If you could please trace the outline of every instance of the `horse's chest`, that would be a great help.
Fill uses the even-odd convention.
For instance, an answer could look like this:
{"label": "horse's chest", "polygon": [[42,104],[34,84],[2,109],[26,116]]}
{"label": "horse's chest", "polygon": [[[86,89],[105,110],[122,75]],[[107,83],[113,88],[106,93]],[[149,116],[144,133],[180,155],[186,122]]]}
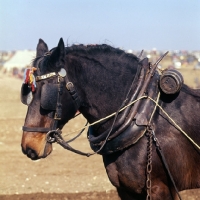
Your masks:
{"label": "horse's chest", "polygon": [[104,159],[104,162],[107,174],[111,182],[115,187],[119,188],[123,187],[135,192],[136,193],[141,193],[145,183],[145,172],[143,169],[139,164],[135,165],[134,163],[129,160],[129,162],[123,161],[123,159],[119,161],[110,162],[106,162],[106,159]]}

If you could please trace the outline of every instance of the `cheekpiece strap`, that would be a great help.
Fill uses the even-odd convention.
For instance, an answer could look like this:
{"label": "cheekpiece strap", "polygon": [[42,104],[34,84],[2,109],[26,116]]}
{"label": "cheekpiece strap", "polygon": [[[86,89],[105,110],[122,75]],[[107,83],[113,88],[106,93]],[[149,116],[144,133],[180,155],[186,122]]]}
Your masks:
{"label": "cheekpiece strap", "polygon": [[80,108],[81,102],[74,86],[73,83],[68,80],[68,77],[67,80],[69,82],[66,83],[66,87],[68,91],[72,97],[73,100],[75,101],[77,110]]}

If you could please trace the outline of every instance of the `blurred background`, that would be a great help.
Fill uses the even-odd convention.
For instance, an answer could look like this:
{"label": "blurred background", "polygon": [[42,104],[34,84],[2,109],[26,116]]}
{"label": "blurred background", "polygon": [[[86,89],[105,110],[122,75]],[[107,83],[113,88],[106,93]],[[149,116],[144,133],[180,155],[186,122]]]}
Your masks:
{"label": "blurred background", "polygon": [[[143,49],[144,51],[143,57],[148,57],[153,64],[158,57],[167,51],[170,51],[158,67],[162,69],[178,69],[184,77],[184,82],[193,88],[200,88],[200,0],[169,0],[165,1],[159,0],[108,0],[33,0],[0,0],[0,86],[1,90],[0,97],[0,168],[0,199],[19,199],[23,200],[30,199],[118,199],[114,188],[108,180],[101,157],[97,155],[90,158],[85,158],[64,150],[59,146],[55,144],[53,153],[48,158],[34,162],[25,157],[21,151],[20,143],[22,131],[21,127],[24,123],[27,107],[20,103],[20,89],[25,68],[29,67],[35,56],[35,50],[40,37],[46,42],[50,49],[56,46],[60,38],[64,39],[66,47],[75,44],[107,44],[138,56]],[[68,139],[74,135],[67,134],[84,126],[86,120],[80,116],[67,124],[63,131]],[[91,151],[85,134],[73,145],[84,151]],[[200,190],[182,191],[183,199],[196,200],[200,198]]]}
{"label": "blurred background", "polygon": [[[51,0],[36,1],[30,0],[20,0],[16,1],[10,0],[0,0],[0,70],[2,73],[12,75],[16,77],[22,77],[24,68],[28,67],[35,55],[35,51],[39,38],[42,38],[48,45],[50,49],[56,46],[61,36],[64,40],[67,47],[73,44],[100,44],[105,43],[114,47],[122,49],[130,53],[139,54],[141,50],[144,50],[146,56],[153,62],[164,52],[168,51],[170,52],[159,67],[161,68],[176,68],[184,71],[188,69],[195,70],[200,70],[200,24],[198,23],[200,20],[200,1],[180,0],[173,1],[173,0],[164,1],[156,0],[142,1],[128,0],[123,1],[121,0],[100,0],[96,1],[92,0],[59,0],[55,1]],[[192,86],[199,87],[200,82],[199,77],[194,76]]]}

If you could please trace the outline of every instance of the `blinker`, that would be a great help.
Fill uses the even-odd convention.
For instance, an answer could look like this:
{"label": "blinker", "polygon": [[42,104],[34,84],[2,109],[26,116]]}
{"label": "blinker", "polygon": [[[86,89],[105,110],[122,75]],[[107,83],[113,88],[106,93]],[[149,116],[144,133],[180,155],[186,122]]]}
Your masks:
{"label": "blinker", "polygon": [[29,105],[31,103],[33,96],[31,88],[28,84],[23,83],[21,89],[21,102],[26,105]]}
{"label": "blinker", "polygon": [[58,84],[48,83],[47,83],[42,86],[41,95],[41,107],[46,110],[56,110],[57,103],[58,89]]}
{"label": "blinker", "polygon": [[[58,86],[57,84],[53,84],[47,83],[49,84],[44,84],[43,88],[42,86],[41,97],[41,106],[43,109],[50,110],[56,110],[57,98],[58,90]],[[37,69],[33,68],[35,69],[32,68],[25,71],[24,80],[25,83],[22,84],[21,91],[21,102],[26,105],[29,105],[31,102],[33,98],[33,96],[32,92],[35,91],[36,85],[34,81],[31,81],[32,79],[35,80],[35,76],[33,75],[33,71]],[[51,77],[56,76],[56,73],[55,72],[51,72],[53,73],[45,74],[40,76],[36,76],[36,81],[39,81],[44,80]],[[66,70],[63,68],[61,68],[59,72],[57,74],[61,77],[65,77],[66,75]],[[26,81],[28,80],[29,82]],[[34,83],[34,88],[33,86]]]}
{"label": "blinker", "polygon": [[[42,86],[41,95],[41,107],[46,110],[55,110],[57,109],[58,99],[58,93],[62,93],[61,92],[59,85],[60,86],[59,84],[47,83]],[[62,78],[66,76],[66,70],[63,68],[62,67],[58,73],[58,76],[62,77]]]}

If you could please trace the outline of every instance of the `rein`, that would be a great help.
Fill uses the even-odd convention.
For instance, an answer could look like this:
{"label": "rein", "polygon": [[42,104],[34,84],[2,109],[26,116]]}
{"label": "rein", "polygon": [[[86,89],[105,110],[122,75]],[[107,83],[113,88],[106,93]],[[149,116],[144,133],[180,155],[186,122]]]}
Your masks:
{"label": "rein", "polygon": [[[149,99],[155,103],[156,105],[167,117],[181,133],[195,146],[200,150],[200,146],[184,131],[183,130],[169,115],[158,103],[158,102],[151,98],[152,97],[147,96],[143,96],[133,101],[129,104],[120,109],[119,113],[120,112],[121,112],[127,108],[128,107],[140,100],[148,98]],[[90,124],[86,125],[80,129],[78,129],[68,134],[68,135],[82,130],[99,123],[114,116],[117,113],[115,112],[109,115],[104,118],[101,118],[101,119],[94,122]]]}

